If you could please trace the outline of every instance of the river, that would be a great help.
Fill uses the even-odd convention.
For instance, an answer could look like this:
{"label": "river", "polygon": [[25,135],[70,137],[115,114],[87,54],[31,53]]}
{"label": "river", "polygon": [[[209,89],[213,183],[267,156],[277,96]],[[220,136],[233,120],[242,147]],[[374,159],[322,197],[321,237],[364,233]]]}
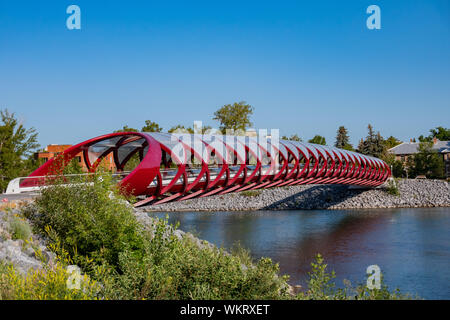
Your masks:
{"label": "river", "polygon": [[[344,279],[350,280],[353,285],[365,282],[367,266],[375,264],[379,266],[390,289],[398,288],[404,293],[410,293],[426,299],[450,299],[450,208],[418,208],[412,209],[340,210],[300,210],[278,211],[228,212],[185,212],[169,213],[169,223],[180,222],[180,229],[193,232],[198,237],[228,249],[238,242],[245,248],[249,249],[254,258],[269,257],[280,264],[281,273],[290,274],[290,283],[304,285],[313,260],[316,253],[322,253],[330,270],[336,271],[336,284],[341,287]],[[149,213],[150,216],[164,217],[166,213]]]}

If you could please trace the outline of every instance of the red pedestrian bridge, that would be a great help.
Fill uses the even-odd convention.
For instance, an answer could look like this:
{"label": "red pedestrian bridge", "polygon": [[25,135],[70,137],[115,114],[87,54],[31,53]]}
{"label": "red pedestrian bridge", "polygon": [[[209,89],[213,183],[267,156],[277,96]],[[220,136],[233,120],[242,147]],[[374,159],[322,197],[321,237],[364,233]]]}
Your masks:
{"label": "red pedestrian bridge", "polygon": [[[64,160],[58,162],[54,157],[33,172],[30,176],[13,180],[8,187],[9,193],[17,193],[35,190],[43,186],[48,176],[52,174],[55,165],[61,168],[81,152],[89,172],[95,172],[106,157],[112,154],[115,167],[113,175],[120,185],[139,199],[135,206],[161,203],[255,189],[306,184],[336,184],[374,187],[383,184],[391,175],[390,167],[380,159],[333,147],[301,142],[264,137],[217,135],[122,132],[103,135],[75,145],[64,151],[59,158]],[[131,163],[137,164],[133,169],[126,170]]]}

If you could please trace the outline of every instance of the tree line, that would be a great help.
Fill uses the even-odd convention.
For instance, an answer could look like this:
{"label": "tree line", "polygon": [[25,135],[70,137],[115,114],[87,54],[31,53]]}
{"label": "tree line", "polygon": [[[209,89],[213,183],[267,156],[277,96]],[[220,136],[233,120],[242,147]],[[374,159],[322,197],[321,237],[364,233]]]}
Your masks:
{"label": "tree line", "polygon": [[[361,139],[356,149],[351,145],[348,131],[344,126],[340,126],[337,130],[334,146],[343,149],[353,151],[383,159],[393,168],[393,175],[397,177],[424,175],[430,178],[444,178],[444,163],[442,158],[433,147],[433,137],[443,141],[450,141],[450,129],[442,127],[431,128],[428,136],[421,135],[418,137],[419,143],[419,151],[416,155],[409,157],[407,162],[396,160],[394,155],[388,152],[389,149],[401,143],[397,138],[391,136],[386,139],[369,124],[367,137]],[[0,188],[3,193],[10,180],[19,176],[26,176],[34,170],[41,164],[33,155],[40,147],[37,141],[37,131],[33,128],[27,129],[19,122],[14,114],[5,109],[0,111],[1,122],[0,127]],[[219,133],[229,133],[240,135],[244,134],[247,129],[253,125],[250,119],[254,111],[254,107],[244,101],[224,105],[214,112],[212,119],[218,121],[220,126]],[[157,122],[150,120],[145,120],[143,127],[139,130],[126,125],[114,132],[162,132],[163,128]],[[205,126],[201,128],[189,127],[178,124],[168,129],[167,132],[198,133],[218,133],[209,126]],[[308,142],[322,145],[326,145],[326,138],[318,134],[311,138]],[[72,173],[81,172],[80,165],[72,160],[67,169]],[[303,141],[297,133],[289,137],[281,136],[284,140]]]}

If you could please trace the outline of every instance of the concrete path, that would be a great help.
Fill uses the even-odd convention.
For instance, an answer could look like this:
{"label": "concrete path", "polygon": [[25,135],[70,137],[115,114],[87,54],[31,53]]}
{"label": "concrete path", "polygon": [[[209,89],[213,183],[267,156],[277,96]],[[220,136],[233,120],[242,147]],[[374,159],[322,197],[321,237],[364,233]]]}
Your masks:
{"label": "concrete path", "polygon": [[27,200],[34,199],[37,195],[38,197],[38,193],[34,193],[29,192],[31,193],[12,194],[0,194],[0,201],[4,202],[8,202],[22,200]]}

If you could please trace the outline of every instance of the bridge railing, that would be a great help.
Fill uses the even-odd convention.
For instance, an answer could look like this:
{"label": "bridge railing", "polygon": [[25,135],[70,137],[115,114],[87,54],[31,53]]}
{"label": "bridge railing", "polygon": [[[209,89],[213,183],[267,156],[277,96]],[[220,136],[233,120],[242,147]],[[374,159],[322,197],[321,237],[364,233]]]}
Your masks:
{"label": "bridge railing", "polygon": [[[17,194],[36,191],[40,190],[42,188],[46,188],[50,186],[52,181],[56,181],[54,180],[61,177],[61,176],[52,175],[48,175],[44,176],[18,177],[10,181],[4,194]],[[80,182],[80,178],[95,175],[95,173],[84,173],[82,174],[67,174],[62,176],[66,182],[62,185],[91,184],[88,182]],[[112,176],[117,182],[121,180],[127,176],[131,171],[124,171],[112,174]]]}

